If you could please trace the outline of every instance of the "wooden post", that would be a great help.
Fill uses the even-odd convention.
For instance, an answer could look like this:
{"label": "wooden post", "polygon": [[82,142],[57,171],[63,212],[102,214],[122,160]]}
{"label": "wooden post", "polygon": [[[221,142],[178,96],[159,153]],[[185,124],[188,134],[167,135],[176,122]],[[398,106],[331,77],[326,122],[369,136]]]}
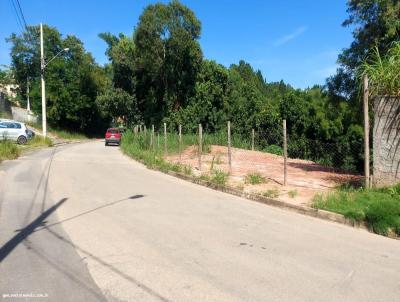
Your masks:
{"label": "wooden post", "polygon": [[228,140],[228,157],[229,169],[230,173],[232,169],[232,165],[231,150],[231,125],[229,120],[227,123],[228,130],[227,128]]}
{"label": "wooden post", "polygon": [[154,138],[154,125],[153,123],[152,127],[150,139],[150,144],[154,152],[155,147]]}
{"label": "wooden post", "polygon": [[147,134],[146,127],[144,124],[143,128],[144,140],[145,145],[147,141]]}
{"label": "wooden post", "polygon": [[283,142],[284,160],[284,186],[288,185],[287,184],[287,133],[286,124],[286,120],[283,120]]}
{"label": "wooden post", "polygon": [[159,151],[160,147],[160,136],[159,131],[158,129],[157,136],[157,148]]}
{"label": "wooden post", "polygon": [[365,184],[365,188],[368,189],[370,188],[370,159],[369,136],[369,101],[369,87],[368,76],[364,74],[363,83],[364,88],[363,86],[364,94],[363,92],[364,125],[364,155],[365,159],[364,160]]}
{"label": "wooden post", "polygon": [[167,134],[166,123],[164,123],[164,152],[166,156],[167,154],[167,150],[168,152],[167,147]]}
{"label": "wooden post", "polygon": [[252,151],[254,151],[254,145],[255,135],[255,131],[253,127],[252,132]]}
{"label": "wooden post", "polygon": [[203,125],[199,124],[199,134],[198,151],[198,163],[199,169],[201,172],[202,160],[202,126]]}
{"label": "wooden post", "polygon": [[181,161],[182,157],[182,126],[183,125],[179,124],[179,161]]}

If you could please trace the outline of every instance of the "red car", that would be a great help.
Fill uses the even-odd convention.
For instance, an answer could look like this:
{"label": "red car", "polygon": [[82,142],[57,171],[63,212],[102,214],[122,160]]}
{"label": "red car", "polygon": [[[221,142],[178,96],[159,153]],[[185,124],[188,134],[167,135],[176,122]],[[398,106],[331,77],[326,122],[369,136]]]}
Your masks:
{"label": "red car", "polygon": [[110,144],[115,144],[119,145],[121,140],[122,134],[122,133],[121,129],[117,128],[109,128],[106,133],[105,136],[105,146],[107,146]]}

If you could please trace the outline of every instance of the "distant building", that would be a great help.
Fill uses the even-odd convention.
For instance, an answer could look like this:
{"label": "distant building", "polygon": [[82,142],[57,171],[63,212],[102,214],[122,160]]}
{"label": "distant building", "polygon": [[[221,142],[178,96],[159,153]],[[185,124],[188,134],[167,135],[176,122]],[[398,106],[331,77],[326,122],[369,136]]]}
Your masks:
{"label": "distant building", "polygon": [[17,94],[16,92],[18,88],[18,85],[14,84],[0,84],[0,94],[1,92],[4,93],[7,97],[11,98],[15,98]]}

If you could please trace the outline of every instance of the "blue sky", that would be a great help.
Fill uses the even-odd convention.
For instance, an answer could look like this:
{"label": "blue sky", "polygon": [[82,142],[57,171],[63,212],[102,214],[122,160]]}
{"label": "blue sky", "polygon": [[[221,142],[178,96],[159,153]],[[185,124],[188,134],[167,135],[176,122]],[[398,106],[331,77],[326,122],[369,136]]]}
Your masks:
{"label": "blue sky", "polygon": [[[201,44],[205,58],[212,59],[226,66],[237,62],[242,59],[252,64],[256,69],[260,69],[267,81],[278,81],[282,79],[296,88],[304,88],[317,84],[324,84],[325,78],[335,72],[337,56],[343,48],[348,47],[352,40],[350,28],[344,28],[340,25],[346,17],[346,0],[288,0],[284,1],[260,0],[182,0],[182,2],[193,10],[202,23]],[[131,35],[144,6],[157,1],[137,0],[117,0],[113,1],[99,0],[52,0],[19,0],[28,24],[46,23],[58,28],[62,34],[74,34],[84,42],[86,49],[92,53],[98,63],[102,64],[108,62],[104,52],[106,47],[105,43],[97,37],[98,33],[108,31],[117,34],[121,32]],[[10,64],[9,51],[10,46],[4,39],[12,33],[20,30],[13,11],[11,0],[0,0],[0,64]]]}

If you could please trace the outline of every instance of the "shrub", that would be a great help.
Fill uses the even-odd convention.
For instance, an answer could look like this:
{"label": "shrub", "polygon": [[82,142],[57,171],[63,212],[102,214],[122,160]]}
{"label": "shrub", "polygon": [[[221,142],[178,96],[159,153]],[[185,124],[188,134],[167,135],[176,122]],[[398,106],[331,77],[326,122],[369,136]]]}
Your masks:
{"label": "shrub", "polygon": [[269,198],[277,198],[279,195],[279,190],[275,188],[274,189],[270,189],[262,193],[263,196]]}
{"label": "shrub", "polygon": [[269,145],[265,148],[265,152],[273,154],[282,156],[283,154],[283,150],[280,146],[274,145]]}
{"label": "shrub", "polygon": [[215,184],[222,186],[223,186],[227,183],[229,176],[229,174],[222,171],[216,170],[214,170],[211,174],[210,181]]}
{"label": "shrub", "polygon": [[245,184],[249,184],[253,185],[265,183],[267,182],[266,178],[259,173],[258,172],[254,172],[246,175],[245,180]]}

